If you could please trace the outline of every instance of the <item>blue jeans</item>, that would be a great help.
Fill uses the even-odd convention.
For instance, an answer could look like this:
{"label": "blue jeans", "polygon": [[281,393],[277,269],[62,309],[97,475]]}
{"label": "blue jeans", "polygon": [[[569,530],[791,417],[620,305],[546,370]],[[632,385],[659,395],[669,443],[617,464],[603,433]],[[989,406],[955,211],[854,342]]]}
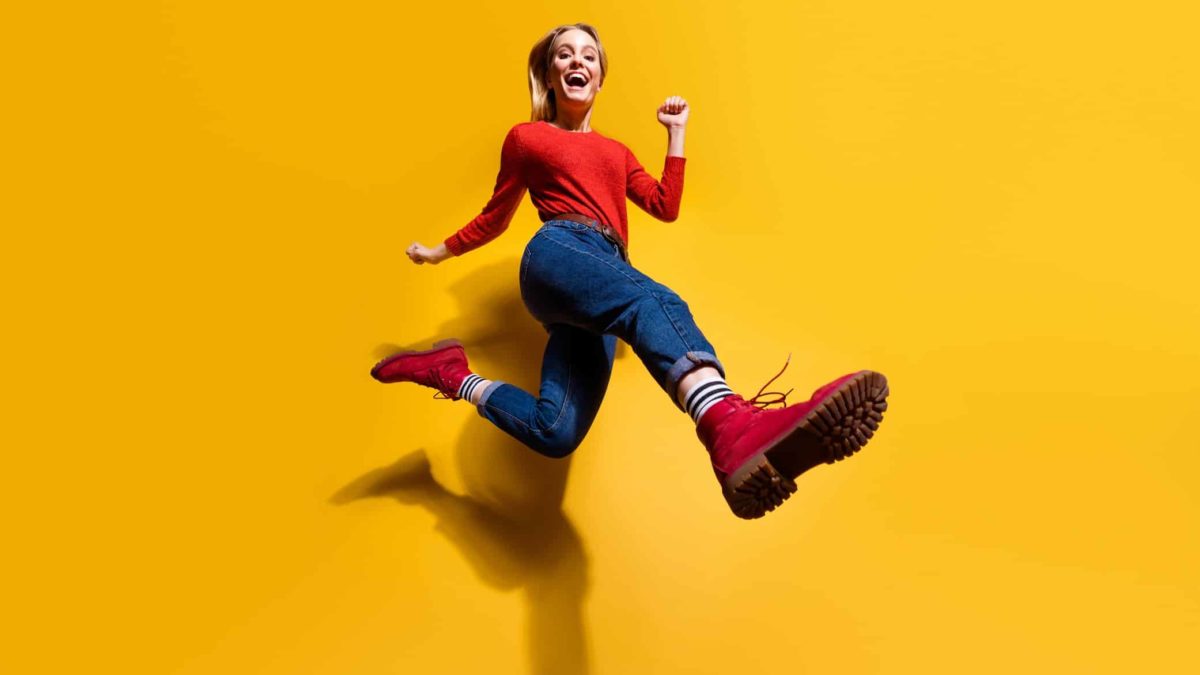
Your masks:
{"label": "blue jeans", "polygon": [[553,457],[566,457],[577,447],[590,428],[608,386],[618,337],[627,343],[678,408],[677,382],[690,371],[707,364],[726,374],[711,345],[697,327],[686,303],[673,291],[647,277],[622,259],[618,246],[585,224],[564,220],[548,220],[527,245],[519,268],[520,289],[526,307],[550,335],[543,360],[541,387],[537,397],[504,382],[495,381],[483,392],[478,407],[479,414],[539,453]]}

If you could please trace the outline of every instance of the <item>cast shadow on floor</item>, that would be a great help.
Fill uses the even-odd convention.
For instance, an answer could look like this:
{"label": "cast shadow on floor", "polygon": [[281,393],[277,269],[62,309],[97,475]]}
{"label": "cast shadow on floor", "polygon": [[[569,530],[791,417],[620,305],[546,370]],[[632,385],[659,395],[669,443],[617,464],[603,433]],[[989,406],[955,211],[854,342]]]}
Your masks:
{"label": "cast shadow on floor", "polygon": [[[369,471],[340,489],[330,501],[342,505],[364,498],[391,497],[401,504],[422,507],[436,518],[436,529],[450,540],[482,581],[498,590],[519,590],[524,594],[526,648],[531,674],[572,674],[589,672],[588,647],[583,605],[589,586],[589,561],[582,539],[561,508],[572,458],[557,460],[544,458],[491,425],[461,400],[464,421],[452,455],[467,492],[461,496],[443,487],[433,476],[429,459],[422,448],[403,455],[396,463]],[[435,334],[405,347],[382,344],[375,355],[381,357],[400,349],[427,349],[435,341],[455,336],[465,345],[473,370],[490,379],[499,379],[536,393],[547,333],[528,313],[520,298],[516,276],[517,260],[510,260],[475,271],[450,288],[461,317],[443,324]],[[623,344],[618,349],[618,359],[627,351]]]}

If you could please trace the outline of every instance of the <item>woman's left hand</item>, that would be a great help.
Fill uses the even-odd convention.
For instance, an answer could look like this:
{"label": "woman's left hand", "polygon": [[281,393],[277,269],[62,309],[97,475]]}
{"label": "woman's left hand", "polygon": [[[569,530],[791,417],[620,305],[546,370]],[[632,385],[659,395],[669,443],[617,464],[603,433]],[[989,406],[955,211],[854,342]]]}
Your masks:
{"label": "woman's left hand", "polygon": [[658,109],[657,114],[657,118],[659,122],[669,129],[672,128],[685,128],[689,115],[689,109],[686,100],[678,96],[671,96]]}

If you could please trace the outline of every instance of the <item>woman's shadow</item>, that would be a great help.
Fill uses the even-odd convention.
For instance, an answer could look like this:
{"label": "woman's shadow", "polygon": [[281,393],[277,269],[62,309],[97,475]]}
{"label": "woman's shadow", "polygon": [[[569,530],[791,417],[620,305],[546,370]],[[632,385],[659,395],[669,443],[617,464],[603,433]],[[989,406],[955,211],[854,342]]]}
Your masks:
{"label": "woman's shadow", "polygon": [[[339,505],[370,497],[392,497],[402,504],[422,506],[436,517],[436,528],[454,544],[483,582],[500,590],[522,590],[525,598],[527,652],[533,674],[566,674],[589,672],[583,604],[589,586],[588,557],[581,538],[561,508],[572,459],[549,459],[538,454],[481,419],[468,419],[459,436],[454,455],[467,492],[463,496],[448,490],[435,480],[424,449],[408,452],[395,463],[368,472],[341,488],[330,500]],[[438,334],[407,347],[380,345],[378,357],[403,349],[426,349],[439,338],[458,337],[467,348],[474,371],[537,392],[540,361],[548,337],[541,325],[528,315],[515,284],[516,261],[509,261],[478,270],[451,287],[463,316],[440,326]],[[628,350],[619,342],[618,359]],[[477,414],[463,401],[464,413]]]}

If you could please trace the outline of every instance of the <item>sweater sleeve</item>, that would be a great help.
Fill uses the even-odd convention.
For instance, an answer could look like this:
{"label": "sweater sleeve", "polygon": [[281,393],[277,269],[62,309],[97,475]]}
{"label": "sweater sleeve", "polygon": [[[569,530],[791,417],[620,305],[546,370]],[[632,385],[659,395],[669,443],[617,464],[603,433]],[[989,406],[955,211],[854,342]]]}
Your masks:
{"label": "sweater sleeve", "polygon": [[522,170],[523,154],[517,131],[518,127],[514,126],[508,133],[502,146],[500,167],[492,196],[478,216],[444,241],[446,247],[453,255],[458,256],[480,247],[496,238],[506,230],[527,189]]}
{"label": "sweater sleeve", "polygon": [[646,171],[630,150],[626,148],[627,197],[640,208],[656,218],[665,222],[671,222],[677,219],[679,211],[683,188],[686,158],[674,156],[666,156],[661,183]]}

